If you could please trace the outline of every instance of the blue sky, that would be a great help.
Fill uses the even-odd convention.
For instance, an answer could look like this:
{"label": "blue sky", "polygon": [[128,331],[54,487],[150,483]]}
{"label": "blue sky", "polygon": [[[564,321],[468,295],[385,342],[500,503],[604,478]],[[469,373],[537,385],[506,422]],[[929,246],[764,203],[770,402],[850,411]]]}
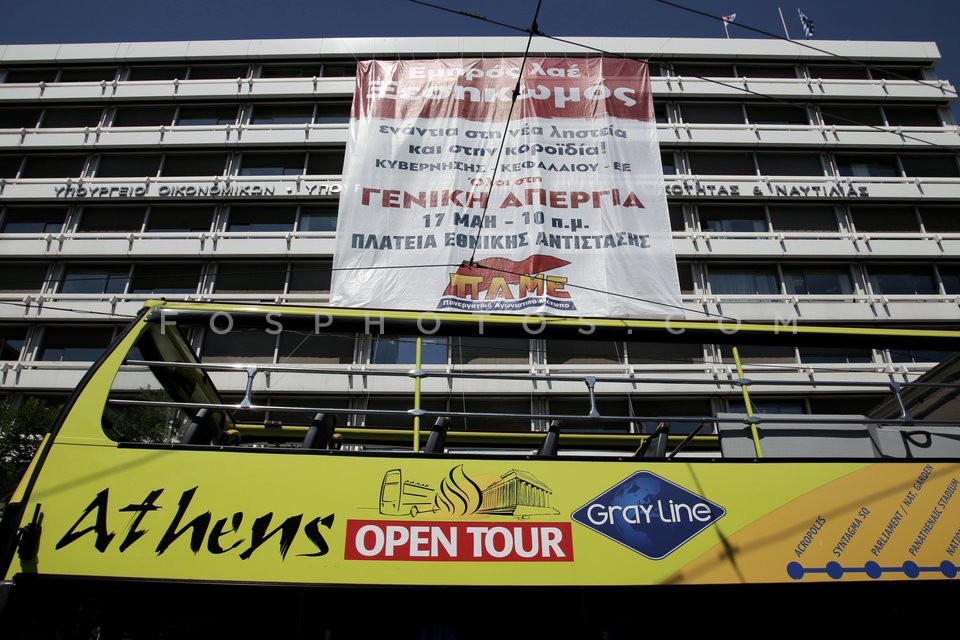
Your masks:
{"label": "blue sky", "polygon": [[[74,42],[104,42],[332,37],[517,35],[516,31],[404,0],[152,0],[39,0],[35,3],[0,0],[0,44]],[[679,7],[686,7],[716,16],[737,13],[729,30],[731,37],[770,38],[742,27],[748,26],[781,36],[785,35],[778,8],[783,12],[791,38],[803,39],[797,8],[814,20],[817,46],[829,50],[829,40],[916,40],[937,42],[945,62],[938,67],[939,76],[960,85],[960,40],[957,36],[958,10],[951,0],[912,0],[903,3],[890,0],[803,0],[672,0],[668,3],[656,0],[542,0],[538,22],[542,32],[557,37],[592,36],[633,36],[724,37],[723,24]],[[523,27],[530,26],[538,0],[427,0],[433,4],[475,12],[501,23]]]}

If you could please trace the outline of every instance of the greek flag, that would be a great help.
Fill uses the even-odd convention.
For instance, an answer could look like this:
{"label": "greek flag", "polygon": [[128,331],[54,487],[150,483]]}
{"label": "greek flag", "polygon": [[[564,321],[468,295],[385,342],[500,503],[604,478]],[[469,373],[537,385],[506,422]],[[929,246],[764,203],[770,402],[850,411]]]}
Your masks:
{"label": "greek flag", "polygon": [[814,33],[814,22],[809,18],[800,10],[798,9],[799,18],[800,18],[805,36],[808,39],[812,37]]}

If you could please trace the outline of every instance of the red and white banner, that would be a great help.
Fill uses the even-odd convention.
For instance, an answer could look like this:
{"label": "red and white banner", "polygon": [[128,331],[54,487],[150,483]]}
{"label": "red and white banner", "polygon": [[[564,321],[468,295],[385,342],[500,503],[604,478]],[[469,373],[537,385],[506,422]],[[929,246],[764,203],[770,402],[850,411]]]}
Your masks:
{"label": "red and white banner", "polygon": [[675,316],[680,300],[647,65],[633,60],[528,58],[521,73],[519,58],[359,62],[341,194],[331,298],[333,306],[420,310],[449,310],[580,316]]}

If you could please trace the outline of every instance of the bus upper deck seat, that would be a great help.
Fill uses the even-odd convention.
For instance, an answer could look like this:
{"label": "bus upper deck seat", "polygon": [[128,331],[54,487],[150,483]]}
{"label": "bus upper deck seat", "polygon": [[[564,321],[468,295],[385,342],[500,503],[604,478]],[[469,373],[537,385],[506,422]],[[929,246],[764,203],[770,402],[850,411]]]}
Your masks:
{"label": "bus upper deck seat", "polygon": [[223,424],[225,416],[222,411],[213,410],[205,407],[198,411],[185,431],[180,444],[193,445],[222,445],[237,444],[239,437],[239,432],[231,430],[225,430]]}
{"label": "bus upper deck seat", "polygon": [[634,457],[661,458],[666,457],[666,453],[669,437],[669,425],[665,422],[660,422],[652,434],[648,436],[634,454]]}
{"label": "bus upper deck seat", "polygon": [[335,444],[335,440],[336,415],[321,412],[316,414],[307,432],[301,445],[301,448],[310,449],[333,449],[340,448]]}
{"label": "bus upper deck seat", "polygon": [[430,433],[427,441],[422,451],[424,453],[444,453],[446,434],[451,422],[450,418],[446,416],[442,416],[437,418]]}
{"label": "bus upper deck seat", "polygon": [[559,446],[559,436],[561,423],[558,419],[551,422],[548,432],[541,442],[536,454],[539,457],[551,457],[557,455]]}

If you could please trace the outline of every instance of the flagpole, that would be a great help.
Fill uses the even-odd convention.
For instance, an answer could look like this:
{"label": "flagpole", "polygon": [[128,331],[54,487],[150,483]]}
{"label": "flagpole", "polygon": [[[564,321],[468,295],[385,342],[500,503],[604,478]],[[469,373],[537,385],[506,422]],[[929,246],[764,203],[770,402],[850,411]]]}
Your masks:
{"label": "flagpole", "polygon": [[728,39],[730,38],[728,28],[728,22],[726,19],[722,20],[727,40]]}
{"label": "flagpole", "polygon": [[778,13],[779,13],[784,30],[787,39],[789,40],[791,39],[789,34],[785,20],[780,7],[778,5]]}

